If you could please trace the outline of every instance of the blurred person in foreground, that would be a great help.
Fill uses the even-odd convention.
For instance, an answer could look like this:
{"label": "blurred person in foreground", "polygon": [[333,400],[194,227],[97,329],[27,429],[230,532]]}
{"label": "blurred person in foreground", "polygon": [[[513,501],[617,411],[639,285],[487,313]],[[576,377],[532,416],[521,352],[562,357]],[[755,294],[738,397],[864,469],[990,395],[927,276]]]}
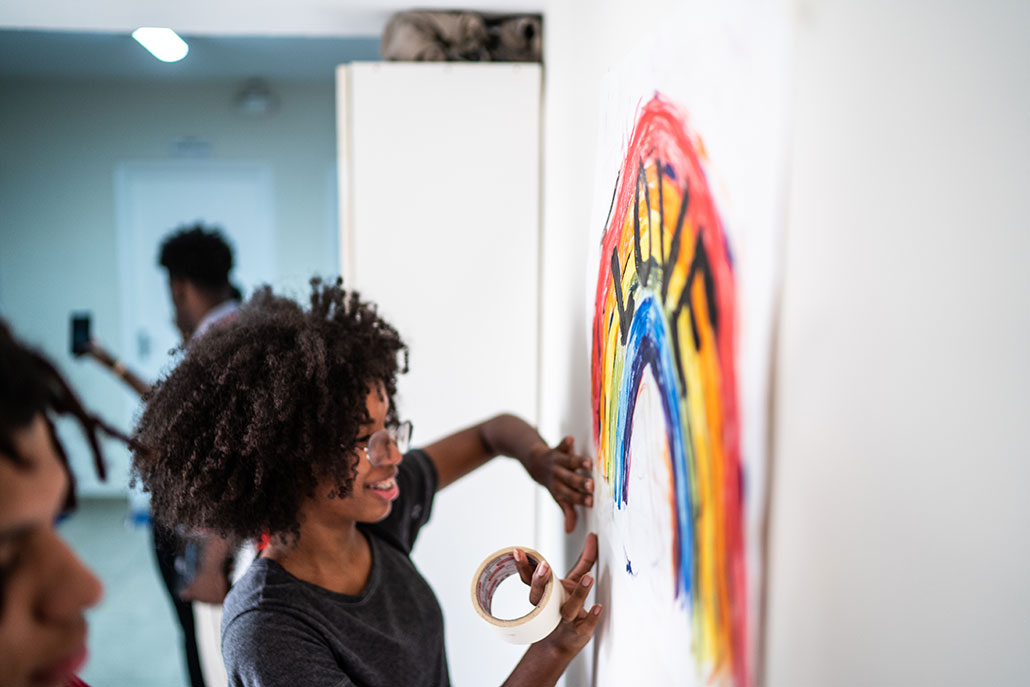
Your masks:
{"label": "blurred person in foreground", "polygon": [[16,341],[5,323],[0,319],[0,684],[10,687],[52,687],[84,685],[75,675],[87,660],[86,640],[87,628],[84,612],[101,599],[102,585],[57,533],[57,521],[75,508],[75,484],[64,449],[54,429],[55,415],[70,415],[78,421],[90,445],[99,477],[105,477],[97,432],[125,440],[121,434],[87,412],[50,361]]}

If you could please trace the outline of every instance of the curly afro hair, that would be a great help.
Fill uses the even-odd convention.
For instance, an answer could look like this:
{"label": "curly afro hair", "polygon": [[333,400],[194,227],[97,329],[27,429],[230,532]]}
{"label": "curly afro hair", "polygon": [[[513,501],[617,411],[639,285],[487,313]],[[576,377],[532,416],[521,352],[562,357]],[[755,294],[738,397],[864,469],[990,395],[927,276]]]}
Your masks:
{"label": "curly afro hair", "polygon": [[298,512],[303,501],[313,496],[320,479],[334,480],[336,496],[346,496],[352,487],[356,465],[354,456],[360,425],[369,421],[365,400],[372,385],[381,381],[391,404],[387,424],[398,422],[394,405],[397,373],[406,371],[407,349],[395,329],[378,316],[375,306],[344,290],[341,279],[331,286],[313,278],[310,310],[272,292],[268,285],[259,289],[229,324],[217,327],[190,345],[182,362],[152,389],[135,432],[134,472],[151,494],[154,517],[167,524],[212,529],[224,536],[248,539],[266,533],[297,536],[299,532]]}

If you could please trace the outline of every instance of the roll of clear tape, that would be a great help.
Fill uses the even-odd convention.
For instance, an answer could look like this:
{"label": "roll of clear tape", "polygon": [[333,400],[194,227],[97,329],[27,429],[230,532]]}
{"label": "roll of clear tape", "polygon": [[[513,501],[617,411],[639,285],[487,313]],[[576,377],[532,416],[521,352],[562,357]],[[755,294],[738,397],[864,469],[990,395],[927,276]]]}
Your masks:
{"label": "roll of clear tape", "polygon": [[512,644],[531,644],[543,639],[555,629],[561,620],[561,608],[565,600],[564,588],[555,578],[553,570],[545,586],[542,598],[532,611],[516,619],[499,619],[492,615],[491,611],[494,594],[501,583],[509,577],[518,573],[514,552],[517,548],[538,563],[547,561],[537,552],[527,547],[506,547],[487,557],[479,566],[473,578],[471,590],[472,603],[478,615],[491,626],[499,637]]}

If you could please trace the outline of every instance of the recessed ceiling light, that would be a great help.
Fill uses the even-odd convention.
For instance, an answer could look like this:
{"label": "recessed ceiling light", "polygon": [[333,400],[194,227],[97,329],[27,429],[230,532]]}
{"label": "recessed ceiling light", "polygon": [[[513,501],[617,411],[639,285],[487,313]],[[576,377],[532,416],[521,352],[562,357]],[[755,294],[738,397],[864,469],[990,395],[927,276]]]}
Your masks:
{"label": "recessed ceiling light", "polygon": [[132,37],[158,59],[165,62],[175,62],[184,58],[189,50],[189,46],[171,28],[151,27],[142,27],[137,29],[132,33]]}

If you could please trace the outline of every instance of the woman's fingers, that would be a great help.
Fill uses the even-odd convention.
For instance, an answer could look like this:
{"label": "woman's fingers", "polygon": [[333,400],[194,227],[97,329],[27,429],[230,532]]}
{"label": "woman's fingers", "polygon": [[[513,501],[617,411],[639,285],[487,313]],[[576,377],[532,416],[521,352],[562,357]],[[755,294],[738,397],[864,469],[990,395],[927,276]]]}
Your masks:
{"label": "woman's fingers", "polygon": [[548,639],[554,643],[564,651],[575,653],[582,649],[594,634],[603,609],[598,603],[591,606],[588,612],[583,606],[595,582],[593,576],[587,574],[597,559],[598,542],[596,534],[592,533],[587,536],[584,547],[579,559],[567,578],[561,581],[567,597],[561,608],[562,621]]}
{"label": "woman's fingers", "polygon": [[561,612],[563,619],[569,622],[576,621],[583,609],[583,604],[593,584],[593,578],[589,575],[584,575],[575,586],[569,595],[562,607]]}
{"label": "woman's fingers", "polygon": [[551,576],[551,572],[546,562],[540,562],[533,574],[530,585],[529,600],[532,605],[536,606],[540,601],[543,596],[547,581]]}
{"label": "woman's fingers", "polygon": [[554,474],[560,484],[575,492],[579,496],[592,496],[594,484],[591,476],[576,472],[560,466],[555,466],[554,470]]}
{"label": "woman's fingers", "polygon": [[577,630],[581,633],[589,637],[593,634],[599,621],[602,610],[602,606],[598,604],[594,604],[588,613],[577,621]]}
{"label": "woman's fingers", "polygon": [[565,530],[568,533],[574,530],[578,519],[574,506],[592,507],[594,483],[591,472],[592,460],[575,454],[573,437],[565,436],[549,454],[551,475],[545,481],[553,497],[563,511]]}
{"label": "woman's fingers", "polygon": [[565,503],[575,506],[592,507],[593,499],[592,495],[574,491],[561,484],[557,484],[551,489],[552,495],[558,504]]}
{"label": "woman's fingers", "polygon": [[580,557],[574,566],[567,575],[566,579],[577,583],[583,575],[593,566],[597,559],[597,552],[598,548],[597,537],[596,533],[589,533],[585,541],[584,547]]}
{"label": "woman's fingers", "polygon": [[530,586],[529,600],[532,605],[537,605],[543,596],[546,585],[551,576],[551,571],[547,563],[541,560],[538,565],[535,560],[529,557],[521,550],[516,548],[513,553],[518,573],[522,582]]}
{"label": "woman's fingers", "polygon": [[520,549],[515,548],[513,555],[520,578],[525,585],[532,585],[533,574],[536,567],[536,561],[530,558]]}
{"label": "woman's fingers", "polygon": [[561,445],[555,449],[558,453],[554,457],[554,464],[576,472],[582,470],[588,472],[592,469],[593,463],[589,458],[569,452],[561,450]]}
{"label": "woman's fingers", "polygon": [[566,533],[571,533],[575,528],[578,518],[575,508],[576,504],[586,507],[593,507],[593,495],[573,491],[559,481],[554,481],[551,486],[551,494],[564,513],[564,527]]}
{"label": "woman's fingers", "polygon": [[552,486],[550,490],[553,497],[558,504],[566,503],[570,505],[578,505],[588,507],[592,504],[592,495],[575,491],[560,482],[555,482]]}
{"label": "woman's fingers", "polygon": [[566,534],[570,534],[576,527],[578,517],[574,507],[567,503],[561,502],[559,500],[558,504],[561,508],[564,514],[564,529]]}
{"label": "woman's fingers", "polygon": [[554,470],[555,478],[551,484],[550,490],[554,498],[559,505],[565,504],[592,507],[593,503],[593,497],[592,493],[593,481],[589,478],[556,466]]}

